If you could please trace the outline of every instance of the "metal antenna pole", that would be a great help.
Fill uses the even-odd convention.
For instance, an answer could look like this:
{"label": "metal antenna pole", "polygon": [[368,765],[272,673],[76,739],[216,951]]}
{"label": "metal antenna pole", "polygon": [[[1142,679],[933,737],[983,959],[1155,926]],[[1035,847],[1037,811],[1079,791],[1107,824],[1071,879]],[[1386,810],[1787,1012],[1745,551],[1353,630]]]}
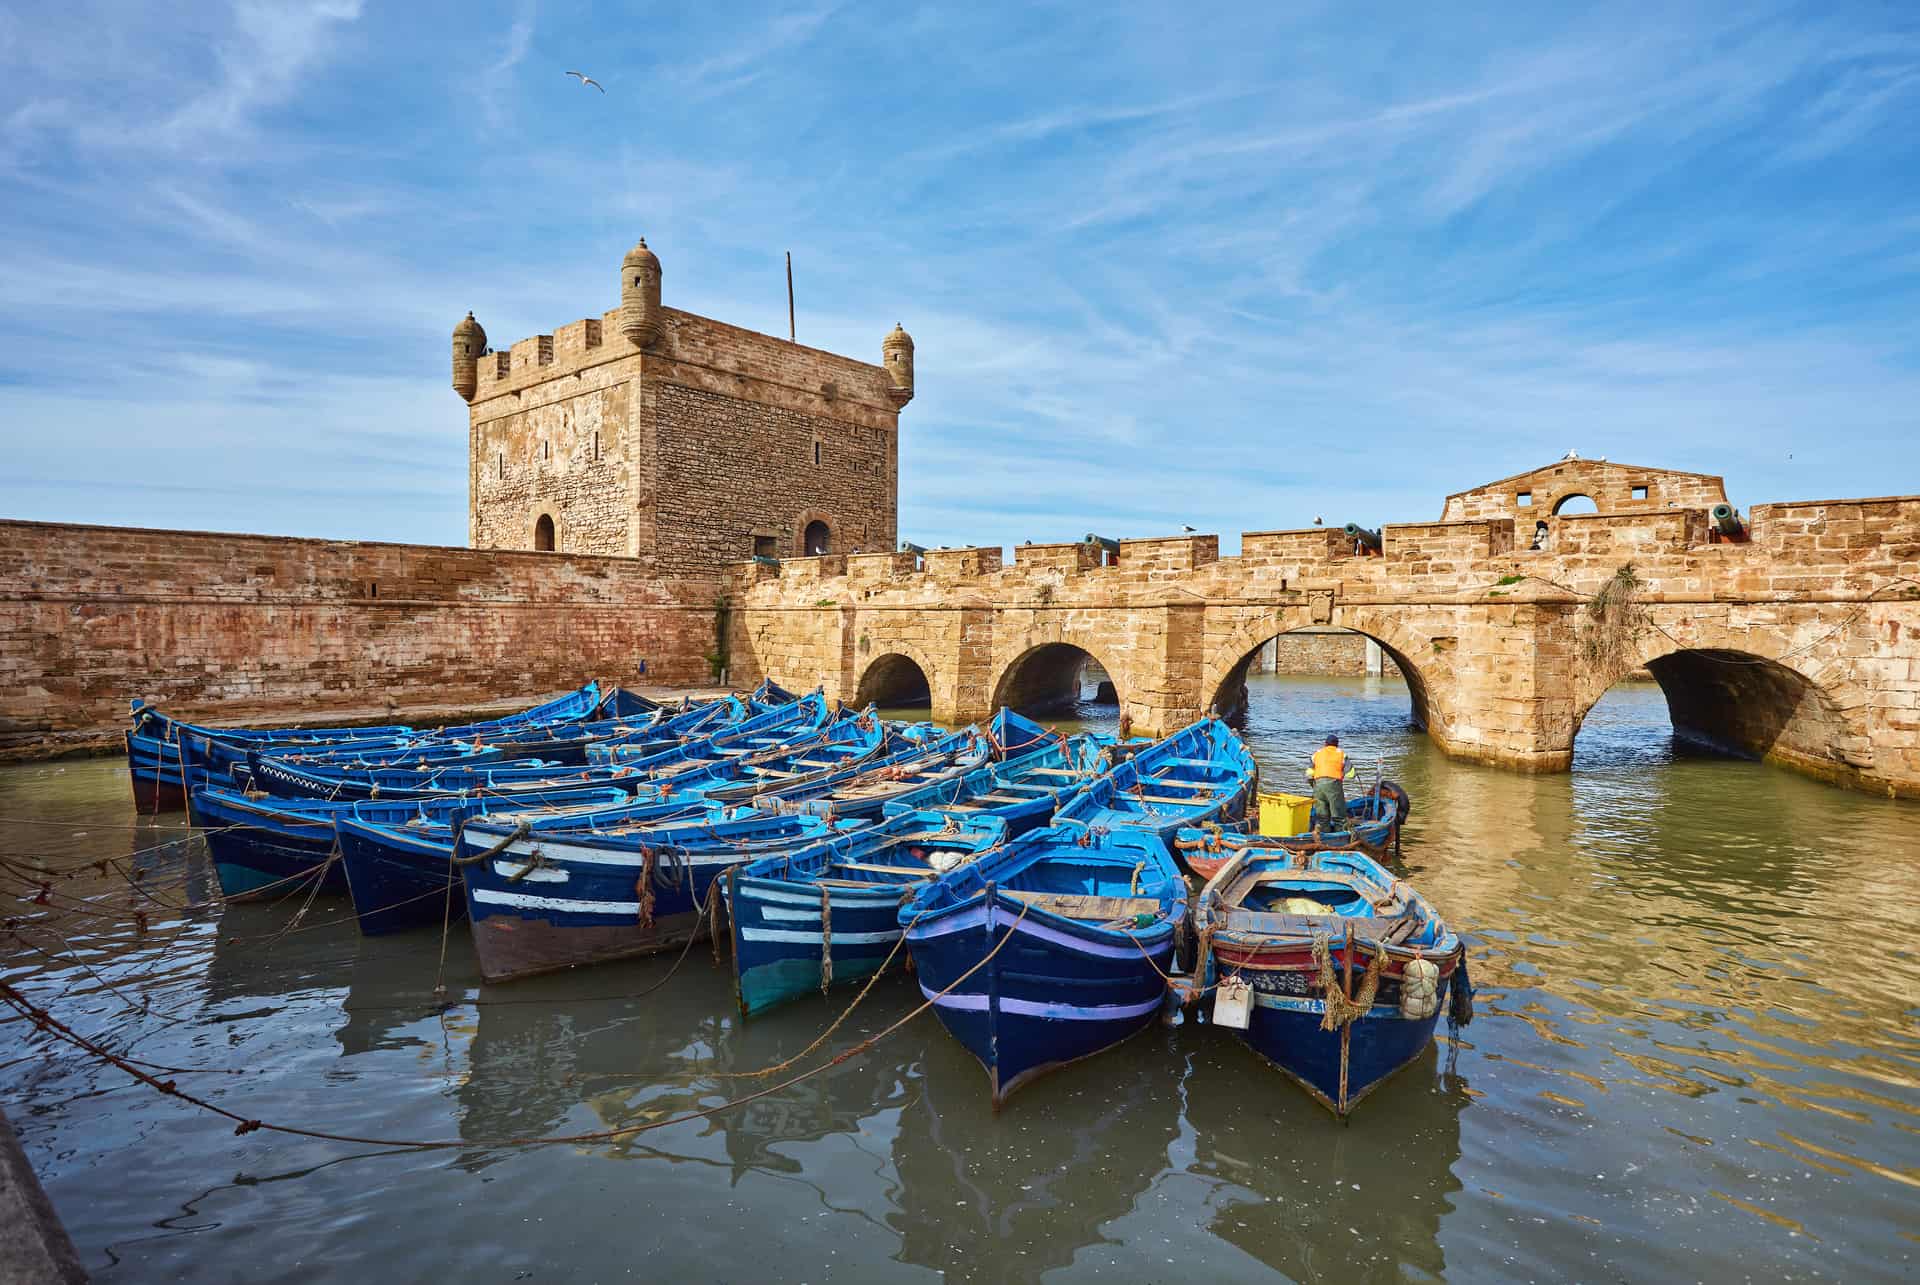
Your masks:
{"label": "metal antenna pole", "polygon": [[796,342],[793,283],[791,253],[789,249],[786,253],[786,269],[789,306],[790,342]]}

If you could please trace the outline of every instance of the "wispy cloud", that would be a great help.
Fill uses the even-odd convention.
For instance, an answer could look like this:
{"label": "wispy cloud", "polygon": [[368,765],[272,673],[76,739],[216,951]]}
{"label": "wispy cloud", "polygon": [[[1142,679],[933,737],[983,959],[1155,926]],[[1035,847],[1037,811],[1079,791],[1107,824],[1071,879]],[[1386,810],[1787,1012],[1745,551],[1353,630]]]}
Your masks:
{"label": "wispy cloud", "polygon": [[[871,359],[895,319],[917,336],[920,396],[902,417],[901,528],[926,544],[991,543],[1216,527],[1226,535],[1337,514],[1371,523],[1434,516],[1444,492],[1579,451],[1723,473],[1742,501],[1887,488],[1884,476],[1920,476],[1920,230],[1919,34],[1896,13],[1754,5],[1566,13],[1490,7],[1400,16],[1390,36],[1358,10],[1226,6],[1201,29],[1046,9],[664,11],[644,24],[499,0],[448,23],[346,2],[147,10],[116,0],[80,0],[31,23],[0,13],[0,416],[29,442],[0,485],[0,511],[458,542],[464,537],[464,407],[445,389],[447,329],[471,306],[500,345],[612,306],[618,257],[642,231],[664,258],[669,302],[774,334],[786,332],[782,250],[795,250],[801,341]],[[545,50],[573,50],[612,91],[604,100],[525,73]],[[151,487],[84,486],[102,456],[120,458]]]}

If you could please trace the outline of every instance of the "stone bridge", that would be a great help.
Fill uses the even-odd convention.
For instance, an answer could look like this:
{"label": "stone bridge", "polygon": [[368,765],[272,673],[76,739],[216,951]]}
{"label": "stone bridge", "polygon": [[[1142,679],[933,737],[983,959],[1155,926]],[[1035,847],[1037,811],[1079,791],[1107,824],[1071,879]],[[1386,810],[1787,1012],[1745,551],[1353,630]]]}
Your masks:
{"label": "stone bridge", "polygon": [[[1221,558],[1214,534],[1079,544],[1020,545],[1009,562],[998,547],[828,556],[738,567],[730,593],[729,654],[735,684],[766,676],[852,701],[900,702],[923,689],[941,722],[978,720],[1000,705],[1036,707],[1071,691],[1088,656],[1104,667],[1136,729],[1166,729],[1239,701],[1251,658],[1269,638],[1307,626],[1340,626],[1376,640],[1397,664],[1411,693],[1411,718],[1449,755],[1530,772],[1566,771],[1583,718],[1610,686],[1643,668],[1663,687],[1676,730],[1687,737],[1859,788],[1920,797],[1920,496],[1753,505],[1733,539],[1716,530],[1710,510],[1725,499],[1719,478],[1574,460],[1448,497],[1442,521],[1386,525],[1377,552],[1332,527],[1245,533],[1238,556]],[[1575,516],[1566,506],[1573,497],[1593,498],[1599,511]]]}

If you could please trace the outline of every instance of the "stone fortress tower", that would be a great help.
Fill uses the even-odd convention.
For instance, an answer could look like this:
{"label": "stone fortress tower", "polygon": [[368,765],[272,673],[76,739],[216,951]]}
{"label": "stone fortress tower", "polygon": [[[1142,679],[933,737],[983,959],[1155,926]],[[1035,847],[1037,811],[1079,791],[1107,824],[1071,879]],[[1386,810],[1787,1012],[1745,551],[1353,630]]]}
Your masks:
{"label": "stone fortress tower", "polygon": [[470,405],[469,545],[476,548],[539,549],[652,558],[661,575],[703,575],[754,556],[782,558],[891,549],[896,541],[898,412],[913,398],[914,341],[898,324],[882,341],[883,364],[875,366],[663,306],[661,261],[642,239],[622,260],[618,308],[493,352],[471,312],[452,332],[452,387]]}

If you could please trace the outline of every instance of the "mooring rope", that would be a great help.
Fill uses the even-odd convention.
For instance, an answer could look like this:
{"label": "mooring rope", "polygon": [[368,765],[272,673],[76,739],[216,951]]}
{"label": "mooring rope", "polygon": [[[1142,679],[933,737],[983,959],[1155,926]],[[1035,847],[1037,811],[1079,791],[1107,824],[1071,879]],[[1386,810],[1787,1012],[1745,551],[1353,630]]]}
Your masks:
{"label": "mooring rope", "polygon": [[236,1136],[264,1130],[282,1134],[353,1145],[410,1150],[476,1149],[612,1143],[655,1130],[707,1118],[771,1095],[862,1055],[931,1008],[991,961],[1013,936],[1029,907],[1024,908],[995,946],[944,989],[886,1027],[819,1066],[723,1103],[641,1123],[585,1133],[496,1139],[388,1139],[331,1132],[251,1118],[184,1090],[170,1080],[161,1080],[110,1049],[74,1030],[8,983],[0,983],[0,1000],[41,1030],[122,1071],[161,1094],[175,1098],[201,1110],[234,1122]]}

